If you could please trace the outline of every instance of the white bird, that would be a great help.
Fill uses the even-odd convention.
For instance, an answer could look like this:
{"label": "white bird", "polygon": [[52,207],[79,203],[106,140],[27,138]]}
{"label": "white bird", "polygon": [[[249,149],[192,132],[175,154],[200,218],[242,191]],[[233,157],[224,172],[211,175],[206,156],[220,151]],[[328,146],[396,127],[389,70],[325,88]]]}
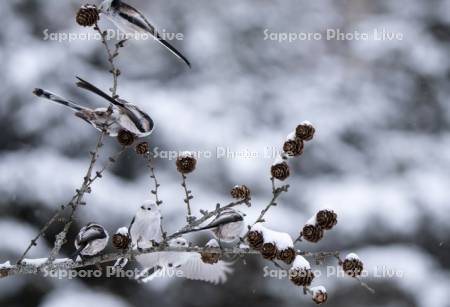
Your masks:
{"label": "white bird", "polygon": [[152,35],[155,39],[176,56],[183,61],[191,68],[191,65],[187,58],[181,54],[181,53],[165,40],[161,36],[157,31],[157,30],[146,18],[143,14],[136,9],[120,0],[104,0],[99,7],[100,13],[105,15],[118,29],[124,33],[133,35],[137,33],[143,33]]}
{"label": "white bird", "polygon": [[72,259],[76,259],[80,255],[83,259],[83,256],[94,256],[98,254],[103,251],[107,244],[109,239],[108,232],[101,225],[93,223],[89,223],[82,228],[81,228],[74,242],[76,250],[74,254],[72,255]]}
{"label": "white bird", "polygon": [[33,91],[34,95],[41,97],[68,107],[75,111],[75,115],[84,120],[100,131],[105,130],[108,135],[113,137],[117,136],[120,130],[125,130],[130,132],[137,137],[145,137],[152,133],[154,127],[154,123],[150,116],[141,110],[136,106],[121,99],[115,99],[105,93],[93,85],[86,81],[78,78],[79,82],[76,84],[81,88],[86,89],[97,94],[106,99],[113,104],[110,116],[107,108],[101,108],[91,109],[80,105],[67,99],[45,90],[37,88]]}
{"label": "white bird", "polygon": [[130,234],[132,241],[132,245],[137,248],[147,248],[152,246],[151,241],[160,242],[162,235],[160,226],[161,224],[161,213],[159,208],[153,201],[147,200],[141,205],[136,214],[131,222],[129,229]]}
{"label": "white bird", "polygon": [[[184,277],[184,278],[192,280],[198,280],[217,284],[226,282],[227,278],[227,274],[232,272],[231,264],[220,260],[214,264],[209,264],[202,262],[200,253],[194,252],[158,252],[136,256],[137,261],[145,268],[146,276],[144,275],[140,276],[140,280],[146,282],[152,280],[159,275],[157,273],[167,273],[166,276]],[[188,243],[186,239],[182,238],[177,238],[169,241],[169,246],[174,247],[187,247]],[[175,270],[172,273],[166,272],[171,270]]]}
{"label": "white bird", "polygon": [[242,233],[245,227],[243,215],[241,212],[232,208],[227,208],[217,215],[210,223],[203,227],[188,230],[179,232],[177,234],[182,234],[201,231],[204,230],[211,230],[217,239],[221,242],[232,242],[238,239]]}

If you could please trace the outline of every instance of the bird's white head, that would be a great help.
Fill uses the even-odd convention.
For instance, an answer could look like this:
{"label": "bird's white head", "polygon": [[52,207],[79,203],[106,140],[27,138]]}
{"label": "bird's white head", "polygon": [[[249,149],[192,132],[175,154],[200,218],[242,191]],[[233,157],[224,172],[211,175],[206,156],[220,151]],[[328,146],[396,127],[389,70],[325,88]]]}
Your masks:
{"label": "bird's white head", "polygon": [[188,241],[184,238],[180,238],[182,237],[174,239],[169,242],[169,245],[173,247],[187,247],[189,245]]}
{"label": "bird's white head", "polygon": [[161,213],[159,207],[153,202],[149,200],[147,200],[141,205],[138,211],[138,215],[145,216],[151,216],[160,217],[161,215]]}

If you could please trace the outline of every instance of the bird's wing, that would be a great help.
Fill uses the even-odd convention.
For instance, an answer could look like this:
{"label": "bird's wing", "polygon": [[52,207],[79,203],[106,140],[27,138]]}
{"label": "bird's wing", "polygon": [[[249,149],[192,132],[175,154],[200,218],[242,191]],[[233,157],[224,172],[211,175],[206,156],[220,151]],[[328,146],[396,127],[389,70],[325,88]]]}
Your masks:
{"label": "bird's wing", "polygon": [[160,43],[164,46],[176,56],[182,60],[190,67],[192,67],[188,59],[184,56],[174,47],[169,43],[161,37],[157,30],[146,18],[143,14],[136,9],[129,5],[125,3],[121,2],[120,5],[119,16],[143,30],[146,31],[155,37],[158,41]]}
{"label": "bird's wing", "polygon": [[97,226],[90,226],[86,227],[85,231],[80,231],[77,238],[78,244],[81,246],[93,240],[106,238],[108,236],[107,235],[103,228],[101,228]]}
{"label": "bird's wing", "polygon": [[188,257],[188,260],[178,268],[183,273],[183,277],[193,280],[198,280],[208,282],[215,284],[224,283],[227,279],[227,273],[232,273],[233,269],[231,268],[231,264],[223,261],[220,261],[215,264],[208,264],[204,263],[201,259],[201,255],[198,253],[189,252],[185,257]]}
{"label": "bird's wing", "polygon": [[207,229],[214,228],[218,226],[234,222],[242,221],[243,219],[242,215],[236,212],[232,212],[234,213],[228,213],[221,215],[217,216],[211,223],[204,227],[201,228],[203,229]]}

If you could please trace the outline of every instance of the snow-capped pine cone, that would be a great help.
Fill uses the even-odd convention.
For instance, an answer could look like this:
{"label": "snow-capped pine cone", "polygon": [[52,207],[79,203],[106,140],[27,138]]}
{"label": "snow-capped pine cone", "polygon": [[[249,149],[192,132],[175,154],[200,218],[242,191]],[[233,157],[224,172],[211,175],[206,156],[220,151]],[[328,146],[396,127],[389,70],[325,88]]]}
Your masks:
{"label": "snow-capped pine cone", "polygon": [[135,135],[132,133],[126,130],[123,130],[123,129],[118,132],[117,139],[119,143],[120,144],[127,147],[132,145],[134,143],[135,139]]}
{"label": "snow-capped pine cone", "polygon": [[252,249],[259,250],[261,249],[264,243],[264,239],[262,233],[258,231],[252,230],[254,231],[250,231],[247,236],[247,241]]}
{"label": "snow-capped pine cone", "polygon": [[276,246],[272,243],[264,243],[262,246],[261,250],[261,254],[265,259],[272,260],[276,258],[278,251]]}
{"label": "snow-capped pine cone", "polygon": [[312,139],[314,135],[315,131],[315,128],[309,123],[301,123],[301,124],[297,126],[295,131],[296,133],[296,137],[297,137],[304,141],[308,141]]}
{"label": "snow-capped pine cone", "polygon": [[326,292],[319,290],[314,292],[312,299],[316,304],[322,304],[326,302],[328,297]]}
{"label": "snow-capped pine cone", "polygon": [[284,153],[289,156],[292,157],[298,156],[302,154],[303,152],[304,147],[304,143],[300,138],[296,138],[294,139],[288,140],[284,143],[283,148]]}
{"label": "snow-capped pine cone", "polygon": [[290,173],[289,167],[287,163],[285,162],[282,162],[272,165],[271,170],[271,176],[279,180],[283,181],[289,177]]}
{"label": "snow-capped pine cone", "polygon": [[176,165],[178,172],[182,173],[183,174],[187,174],[192,172],[195,170],[197,161],[196,160],[193,156],[179,156],[176,161]]}
{"label": "snow-capped pine cone", "polygon": [[296,256],[296,252],[295,251],[292,247],[289,247],[285,249],[279,251],[276,258],[286,263],[287,264],[291,264],[294,260]]}
{"label": "snow-capped pine cone", "polygon": [[345,273],[352,277],[355,277],[360,276],[363,270],[363,263],[361,260],[357,259],[345,259],[343,263],[342,262],[342,267]]}
{"label": "snow-capped pine cone", "polygon": [[217,253],[201,252],[201,258],[202,262],[206,263],[207,264],[213,264],[217,263],[220,259],[220,255],[221,254]]}
{"label": "snow-capped pine cone", "polygon": [[117,249],[124,250],[128,248],[131,241],[130,237],[127,235],[119,233],[117,233],[113,235],[112,239],[112,243],[113,247]]}
{"label": "snow-capped pine cone", "polygon": [[146,142],[142,142],[138,144],[137,144],[135,148],[136,153],[139,155],[144,155],[148,153],[149,151],[149,144]]}
{"label": "snow-capped pine cone", "polygon": [[316,221],[319,226],[323,229],[325,230],[329,230],[333,228],[337,223],[337,215],[334,211],[330,210],[320,210],[316,215]]}
{"label": "snow-capped pine cone", "polygon": [[76,22],[80,25],[86,27],[94,26],[99,19],[99,13],[96,6],[94,5],[86,4],[88,5],[83,5],[78,11],[76,15]]}
{"label": "snow-capped pine cone", "polygon": [[305,287],[311,285],[312,282],[314,278],[315,277],[313,272],[309,269],[301,268],[291,268],[289,272],[289,278],[294,285]]}
{"label": "snow-capped pine cone", "polygon": [[239,185],[232,188],[232,189],[230,192],[231,196],[235,199],[242,200],[249,199],[250,197],[250,190],[247,186],[243,185]]}
{"label": "snow-capped pine cone", "polygon": [[301,234],[303,238],[307,241],[314,243],[316,243],[322,239],[324,234],[323,230],[320,226],[308,224],[303,227]]}

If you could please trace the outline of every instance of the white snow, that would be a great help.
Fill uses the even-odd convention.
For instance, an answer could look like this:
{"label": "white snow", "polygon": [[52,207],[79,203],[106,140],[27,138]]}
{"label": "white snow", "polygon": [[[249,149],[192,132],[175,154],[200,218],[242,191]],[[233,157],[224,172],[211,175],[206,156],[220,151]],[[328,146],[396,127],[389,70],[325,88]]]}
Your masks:
{"label": "white snow", "polygon": [[325,287],[323,286],[314,286],[316,287],[312,287],[309,289],[313,292],[313,296],[320,292],[325,293],[327,292]]}
{"label": "white snow", "polygon": [[208,247],[219,247],[219,244],[217,240],[216,239],[212,239],[208,241],[205,246]]}
{"label": "white snow", "polygon": [[286,141],[293,140],[297,139],[296,138],[296,132],[294,131],[292,132],[286,137]]}
{"label": "white snow", "polygon": [[279,250],[288,249],[286,248],[292,247],[294,246],[293,241],[291,237],[288,233],[276,231],[270,229],[262,225],[262,223],[257,223],[251,227],[252,230],[261,232],[264,238],[264,242],[267,243],[272,243],[276,245]]}
{"label": "white snow", "polygon": [[359,256],[357,254],[353,253],[349,253],[345,258],[347,260],[360,260]]}
{"label": "white snow", "polygon": [[128,235],[128,228],[126,227],[123,227],[119,228],[116,232],[116,234],[124,235],[124,236]]}
{"label": "white snow", "polygon": [[7,261],[1,264],[0,265],[0,269],[6,269],[11,267],[11,265],[10,261]]}
{"label": "white snow", "polygon": [[311,269],[310,263],[302,256],[301,255],[297,255],[292,265],[292,268],[304,269],[308,270]]}

